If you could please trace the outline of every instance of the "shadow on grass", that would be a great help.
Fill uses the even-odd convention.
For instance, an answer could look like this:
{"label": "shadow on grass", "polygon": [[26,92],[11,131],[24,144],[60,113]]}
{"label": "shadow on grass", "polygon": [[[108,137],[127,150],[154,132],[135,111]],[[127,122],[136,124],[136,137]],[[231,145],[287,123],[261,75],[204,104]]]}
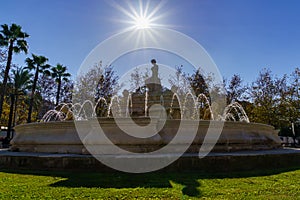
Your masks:
{"label": "shadow on grass", "polygon": [[0,169],[0,172],[19,174],[25,174],[41,176],[48,176],[65,178],[65,180],[61,180],[50,185],[52,187],[68,187],[72,188],[81,187],[86,187],[90,188],[94,187],[101,188],[114,188],[118,189],[125,188],[135,188],[139,187],[144,188],[172,188],[172,182],[182,185],[182,194],[194,197],[201,197],[201,186],[198,180],[205,179],[228,178],[242,178],[263,176],[267,176],[300,169],[300,167],[292,167],[287,169],[277,169],[265,171],[258,171],[231,173],[220,173],[216,174],[208,173],[186,172],[156,172],[141,174],[132,174],[119,172],[109,173],[83,172],[74,172],[52,171],[40,171],[18,170],[14,170]]}
{"label": "shadow on grass", "polygon": [[133,174],[123,173],[94,173],[72,174],[68,174],[68,177],[64,176],[67,180],[54,183],[50,186],[59,187],[92,187],[111,188],[115,188],[119,189],[124,188],[135,188],[139,187],[146,188],[172,188],[171,181],[183,185],[182,193],[189,196],[199,196],[200,194],[199,190],[197,189],[200,185],[197,178],[196,174],[162,173]]}

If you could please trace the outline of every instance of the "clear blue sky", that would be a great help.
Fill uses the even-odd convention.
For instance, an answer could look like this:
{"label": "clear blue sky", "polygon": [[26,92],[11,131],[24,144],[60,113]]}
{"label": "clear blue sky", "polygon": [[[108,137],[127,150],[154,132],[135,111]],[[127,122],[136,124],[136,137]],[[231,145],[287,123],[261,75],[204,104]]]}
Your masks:
{"label": "clear blue sky", "polygon": [[[227,78],[236,73],[241,75],[245,82],[252,82],[260,70],[265,67],[269,68],[276,74],[280,76],[285,73],[291,73],[300,63],[300,1],[296,0],[208,0],[168,0],[156,15],[164,15],[157,23],[164,24],[193,38],[203,46],[211,56],[217,65],[222,75]],[[8,24],[15,23],[21,25],[30,36],[28,40],[30,53],[47,56],[51,65],[61,63],[67,66],[72,74],[76,74],[79,67],[89,52],[100,42],[124,29],[127,25],[119,21],[129,18],[112,5],[111,1],[91,0],[0,0],[0,24]],[[15,63],[23,65],[25,56],[19,55],[14,58]],[[155,7],[160,1],[150,1],[150,5]],[[125,8],[127,4],[122,1],[115,1]],[[132,5],[137,7],[137,1],[130,1]]]}

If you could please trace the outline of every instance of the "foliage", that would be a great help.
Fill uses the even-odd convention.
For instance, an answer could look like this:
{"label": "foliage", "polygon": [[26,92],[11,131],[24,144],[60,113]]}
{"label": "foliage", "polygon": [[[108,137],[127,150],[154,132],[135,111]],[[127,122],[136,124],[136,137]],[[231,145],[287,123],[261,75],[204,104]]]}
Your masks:
{"label": "foliage", "polygon": [[115,93],[115,88],[117,85],[117,81],[118,77],[115,74],[112,67],[110,66],[106,66],[104,67],[100,61],[98,64],[96,64],[92,67],[86,72],[82,72],[82,75],[78,76],[76,80],[76,86],[74,95],[75,99],[76,100],[80,102],[81,101],[89,100],[93,102],[97,101],[100,97],[111,97],[113,93],[114,95]]}
{"label": "foliage", "polygon": [[[18,67],[13,71],[12,82],[13,80],[13,89],[12,93],[14,100],[13,102],[15,103],[13,111],[13,119],[12,124],[13,126],[18,123],[21,117],[18,117],[19,113],[18,110],[20,104],[19,101],[20,97],[26,95],[28,91],[29,88],[30,90],[31,80],[32,75],[26,68],[22,68]],[[10,122],[7,123],[10,124]]]}
{"label": "foliage", "polygon": [[189,79],[191,87],[193,90],[196,96],[200,95],[198,94],[203,94],[208,97],[210,96],[209,93],[208,83],[207,81],[209,80],[208,77],[204,77],[206,76],[202,73],[201,72],[199,67],[195,72],[195,73],[190,76]]}
{"label": "foliage", "polygon": [[1,118],[0,119],[0,126],[7,126],[8,122],[9,111],[10,109],[9,102],[9,98],[5,97],[3,105],[3,114]]}
{"label": "foliage", "polygon": [[9,76],[10,69],[11,67],[12,57],[13,53],[18,53],[23,52],[27,53],[28,49],[26,38],[30,36],[26,33],[22,31],[22,27],[18,25],[14,24],[13,23],[10,27],[6,24],[2,24],[4,25],[1,25],[2,29],[0,32],[0,46],[3,47],[8,47],[7,54],[7,59],[6,66],[4,72],[3,79],[1,87],[0,104],[0,119],[2,114],[2,109],[7,88],[7,84]]}
{"label": "foliage", "polygon": [[[29,97],[25,95],[23,96],[19,96],[19,97],[16,104],[15,102],[15,112],[16,112],[14,116],[14,123],[12,124],[16,125],[23,124],[27,122],[27,120],[28,110],[26,108],[28,107]],[[37,113],[35,112],[33,112],[33,115],[37,115]]]}
{"label": "foliage", "polygon": [[116,94],[116,89],[118,85],[118,77],[112,67],[113,66],[106,66],[102,71],[102,73],[99,78],[95,89],[95,101],[97,102],[101,97],[106,99],[110,102],[110,98],[115,94]]}
{"label": "foliage", "polygon": [[[203,72],[201,72],[200,67],[199,69],[195,71],[196,72],[187,78],[189,78],[189,82],[194,92],[198,98],[200,94],[204,94],[207,98],[210,104],[212,113],[214,115],[214,119],[217,119],[222,115],[225,108],[225,102],[226,92],[225,92],[223,83],[216,82],[216,78],[214,74],[210,73],[206,74]],[[202,119],[211,119],[212,116],[208,116],[204,113],[207,113],[208,106],[205,103],[203,106],[203,99],[199,98],[198,101],[200,103],[200,107],[205,108],[200,110],[200,116],[206,116]],[[208,112],[209,114],[210,115],[210,112]],[[202,103],[201,100],[202,99]]]}
{"label": "foliage", "polygon": [[135,68],[133,72],[133,73],[130,74],[130,92],[142,92],[143,94],[143,88],[145,85],[145,81],[148,77],[149,79],[149,72],[147,68],[147,71],[143,74],[139,68]]}
{"label": "foliage", "polygon": [[28,69],[22,67],[18,67],[12,71],[13,76],[12,80],[13,79],[14,94],[19,95],[21,95],[26,94],[28,89],[30,89],[31,80],[32,74],[31,75]]}
{"label": "foliage", "polygon": [[[76,82],[75,86],[73,90],[73,96],[72,103],[83,103],[88,100],[88,101],[93,102],[98,105],[97,114],[99,116],[107,116],[108,104],[110,102],[110,98],[114,95],[116,95],[117,91],[119,88],[118,81],[118,77],[115,73],[112,66],[103,66],[101,61],[93,66],[87,71],[81,73],[81,75],[76,78]],[[103,100],[100,99],[105,99],[105,103]]]}
{"label": "foliage", "polygon": [[[233,76],[226,87],[227,95],[227,104],[229,104],[233,102],[237,102],[242,100],[242,97],[244,92],[246,88],[242,85],[242,77],[241,79],[240,75],[234,74]],[[225,83],[226,85],[226,82]]]}
{"label": "foliage", "polygon": [[7,54],[5,50],[0,48],[0,63],[4,63],[6,59],[6,54]]}
{"label": "foliage", "polygon": [[[28,96],[26,95],[30,87],[31,83],[30,79],[31,75],[25,68],[14,66],[14,70],[13,68],[11,75],[10,73],[10,81],[7,86],[7,95],[5,96],[3,108],[3,115],[1,119],[1,125],[8,126],[9,122],[12,123],[13,125],[16,124],[24,123],[27,116],[27,112],[26,108],[28,104]],[[11,114],[10,108],[11,110],[10,106],[12,103],[15,104]],[[13,118],[9,121],[9,115],[10,115],[12,114]],[[11,97],[13,95],[14,97],[13,102]]]}
{"label": "foliage", "polygon": [[283,100],[285,100],[286,104],[286,108],[287,113],[286,114],[289,121],[295,123],[295,122],[299,122],[300,124],[300,68],[296,68],[292,73],[289,80],[290,84],[288,87],[287,95],[287,99],[285,96]]}
{"label": "foliage", "polygon": [[32,120],[32,112],[34,105],[34,99],[37,86],[37,84],[40,72],[42,74],[50,75],[49,69],[51,65],[47,64],[48,59],[46,57],[42,56],[38,56],[34,54],[32,54],[32,58],[26,58],[26,62],[29,70],[33,70],[34,72],[34,78],[32,86],[32,90],[31,90],[29,106],[28,111],[28,116],[27,121],[29,124]]}
{"label": "foliage", "polygon": [[18,53],[23,52],[27,53],[28,49],[26,38],[30,36],[26,33],[22,31],[22,27],[19,25],[13,23],[10,27],[6,24],[1,25],[2,29],[0,32],[0,46],[5,46],[7,47],[12,45],[12,48],[13,52]]}
{"label": "foliage", "polygon": [[[262,70],[259,75],[255,82],[254,81],[249,89],[250,93],[250,99],[253,104],[253,109],[248,113],[250,121],[269,124],[274,126],[277,128],[290,126],[292,122],[296,122],[300,118],[299,101],[299,70],[297,67],[294,72],[290,76],[284,75],[280,78],[273,76],[271,71],[267,69]],[[290,78],[290,81],[287,80]]]}
{"label": "foliage", "polygon": [[94,95],[96,87],[100,77],[101,77],[103,70],[102,64],[101,62],[98,64],[96,64],[90,69],[86,72],[81,72],[79,76],[77,76],[75,83],[74,93],[73,98],[74,96],[73,101],[77,103],[82,103],[86,100],[88,100],[94,102],[95,100],[95,95]]}
{"label": "foliage", "polygon": [[5,64],[4,65],[6,58],[7,60],[7,54],[5,50],[1,48],[0,49],[0,75],[1,79],[0,80],[3,78],[4,74],[4,70]]}
{"label": "foliage", "polygon": [[40,94],[43,99],[43,100],[47,101],[51,101],[50,102],[55,100],[55,86],[56,84],[54,79],[52,79],[52,77],[44,73],[40,74],[38,79],[36,91],[39,95]]}
{"label": "foliage", "polygon": [[183,70],[183,65],[179,66],[175,66],[175,70],[176,70],[175,76],[170,76],[168,80],[168,81],[171,86],[171,90],[181,96],[185,96],[184,95],[187,91],[191,91],[191,87],[190,86],[188,74],[186,74]]}
{"label": "foliage", "polygon": [[74,84],[72,80],[68,80],[67,82],[63,82],[61,88],[60,97],[61,95],[61,102],[66,103],[71,103],[72,101],[72,97],[74,88]]}
{"label": "foliage", "polygon": [[38,118],[41,119],[46,112],[50,110],[54,109],[55,91],[55,84],[56,86],[55,80],[51,79],[53,78],[47,74],[43,73],[42,72],[39,76],[37,84],[36,94],[41,97],[41,103],[38,110]]}
{"label": "foliage", "polygon": [[[26,113],[26,108],[29,104],[27,121],[30,122],[32,117],[37,118],[39,113],[47,102],[50,107],[54,98],[52,92],[54,86],[48,77],[49,73],[47,69],[51,66],[45,63],[49,60],[45,57],[32,54],[32,58],[27,58],[26,61],[28,70],[35,70],[34,71],[34,79],[32,83],[24,83],[25,87],[31,86],[31,93],[27,96],[23,96],[23,94],[27,93],[28,88],[19,88],[22,81],[20,75],[27,70],[23,69],[21,70],[17,68],[12,74],[10,72],[13,67],[12,58],[13,54],[23,52],[27,53],[28,49],[28,45],[26,40],[29,36],[27,33],[23,32],[22,27],[16,24],[12,24],[9,26],[6,24],[2,24],[0,32],[0,80],[2,81],[1,85],[0,106],[0,116],[1,124],[7,126],[9,109],[9,103],[14,102],[11,98],[8,98],[9,94],[13,94],[15,97],[13,100],[16,100],[14,111],[14,120],[16,124],[24,122],[24,116]],[[71,96],[73,83],[59,83],[61,84],[59,93],[55,92],[65,101],[71,102]],[[15,85],[7,86],[9,82],[17,84]],[[5,114],[1,119],[2,110]],[[20,81],[19,83],[14,80],[15,78]],[[14,87],[17,91],[12,91]],[[58,82],[59,75],[56,79]],[[26,98],[30,95],[30,99]]]}
{"label": "foliage", "polygon": [[60,64],[55,65],[57,66],[51,68],[51,74],[52,78],[54,78],[56,83],[57,83],[56,101],[56,107],[59,103],[60,99],[60,95],[62,87],[62,81],[67,82],[69,81],[69,76],[70,78],[71,74],[67,72],[67,67]]}
{"label": "foliage", "polygon": [[[29,70],[34,71],[34,79],[32,83],[24,83],[24,88],[18,89],[17,93],[13,88],[17,88],[20,86],[8,84],[13,82],[14,72],[11,74],[13,67],[12,58],[13,54],[22,52],[27,53],[28,49],[27,39],[29,35],[23,31],[21,26],[14,24],[9,25],[3,24],[0,31],[0,78],[1,82],[0,109],[0,119],[2,124],[7,124],[10,100],[9,95],[18,93],[27,94],[29,84],[32,92],[27,96],[23,95],[16,95],[16,102],[15,106],[16,114],[16,123],[24,122],[24,116],[26,113],[25,107],[29,105],[28,112],[28,122],[32,121],[31,117],[39,118],[48,110],[54,108],[54,103],[65,102],[82,102],[88,100],[95,102],[104,97],[109,103],[113,95],[117,94],[117,90],[121,87],[118,84],[118,78],[112,66],[102,66],[101,62],[96,64],[87,72],[78,77],[75,89],[73,82],[69,80],[70,74],[66,72],[67,68],[60,64],[52,68],[52,79],[50,76],[48,61],[46,57],[32,54],[32,58],[27,58],[26,61]],[[235,100],[243,106],[252,122],[266,123],[274,126],[279,129],[290,128],[291,123],[299,123],[300,119],[300,69],[296,68],[292,73],[278,78],[272,74],[271,70],[265,69],[261,71],[255,81],[248,86],[244,86],[241,77],[235,73],[228,82],[225,82],[227,105]],[[183,71],[183,66],[176,66],[176,72],[174,77],[169,77],[169,82],[172,87],[172,91],[177,92],[183,102],[187,92],[193,91],[197,97],[201,93],[208,97],[210,103],[222,104],[213,100],[218,99],[222,99],[224,92],[221,85],[214,85],[214,75],[202,73],[199,67],[191,76]],[[130,86],[131,92],[135,92],[144,85],[145,79],[149,77],[148,70],[144,75],[136,68],[131,75]],[[213,106],[215,110],[223,106]],[[1,119],[2,110],[4,114]]]}

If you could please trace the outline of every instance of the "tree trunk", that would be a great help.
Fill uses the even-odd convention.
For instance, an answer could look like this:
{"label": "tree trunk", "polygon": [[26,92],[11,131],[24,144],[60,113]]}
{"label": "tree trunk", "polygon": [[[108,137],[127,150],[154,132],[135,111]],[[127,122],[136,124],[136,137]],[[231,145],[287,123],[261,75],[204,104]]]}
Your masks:
{"label": "tree trunk", "polygon": [[36,88],[36,86],[38,78],[39,70],[39,66],[37,66],[34,79],[33,86],[32,85],[32,90],[30,98],[28,113],[27,123],[31,123],[31,118],[33,106],[34,100],[34,96]]}
{"label": "tree trunk", "polygon": [[10,108],[9,117],[8,124],[7,135],[6,137],[9,141],[11,138],[12,122],[13,118],[14,102],[14,98],[15,100],[14,94],[10,94],[11,100]]}
{"label": "tree trunk", "polygon": [[5,69],[4,76],[2,84],[0,99],[0,117],[1,119],[3,108],[4,98],[6,94],[6,89],[9,73],[11,65],[13,50],[13,42],[15,41],[11,40],[9,46],[7,61],[6,67]]}
{"label": "tree trunk", "polygon": [[15,91],[15,103],[13,117],[13,123],[12,123],[14,127],[16,125],[17,113],[18,98],[18,94],[19,95],[17,92],[19,91]]}
{"label": "tree trunk", "polygon": [[59,101],[61,86],[61,81],[59,78],[58,84],[56,98],[56,107],[59,103]]}

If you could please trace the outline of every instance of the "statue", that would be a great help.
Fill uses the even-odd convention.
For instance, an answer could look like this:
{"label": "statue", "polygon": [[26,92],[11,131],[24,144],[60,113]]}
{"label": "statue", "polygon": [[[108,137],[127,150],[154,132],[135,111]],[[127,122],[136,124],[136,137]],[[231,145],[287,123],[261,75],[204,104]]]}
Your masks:
{"label": "statue", "polygon": [[158,76],[158,65],[156,64],[156,60],[154,59],[152,59],[151,62],[153,65],[151,68],[152,74],[153,75],[149,78],[145,80],[145,84],[148,89],[149,92],[151,93],[155,92],[153,93],[158,93],[162,92],[161,80],[160,79]]}

